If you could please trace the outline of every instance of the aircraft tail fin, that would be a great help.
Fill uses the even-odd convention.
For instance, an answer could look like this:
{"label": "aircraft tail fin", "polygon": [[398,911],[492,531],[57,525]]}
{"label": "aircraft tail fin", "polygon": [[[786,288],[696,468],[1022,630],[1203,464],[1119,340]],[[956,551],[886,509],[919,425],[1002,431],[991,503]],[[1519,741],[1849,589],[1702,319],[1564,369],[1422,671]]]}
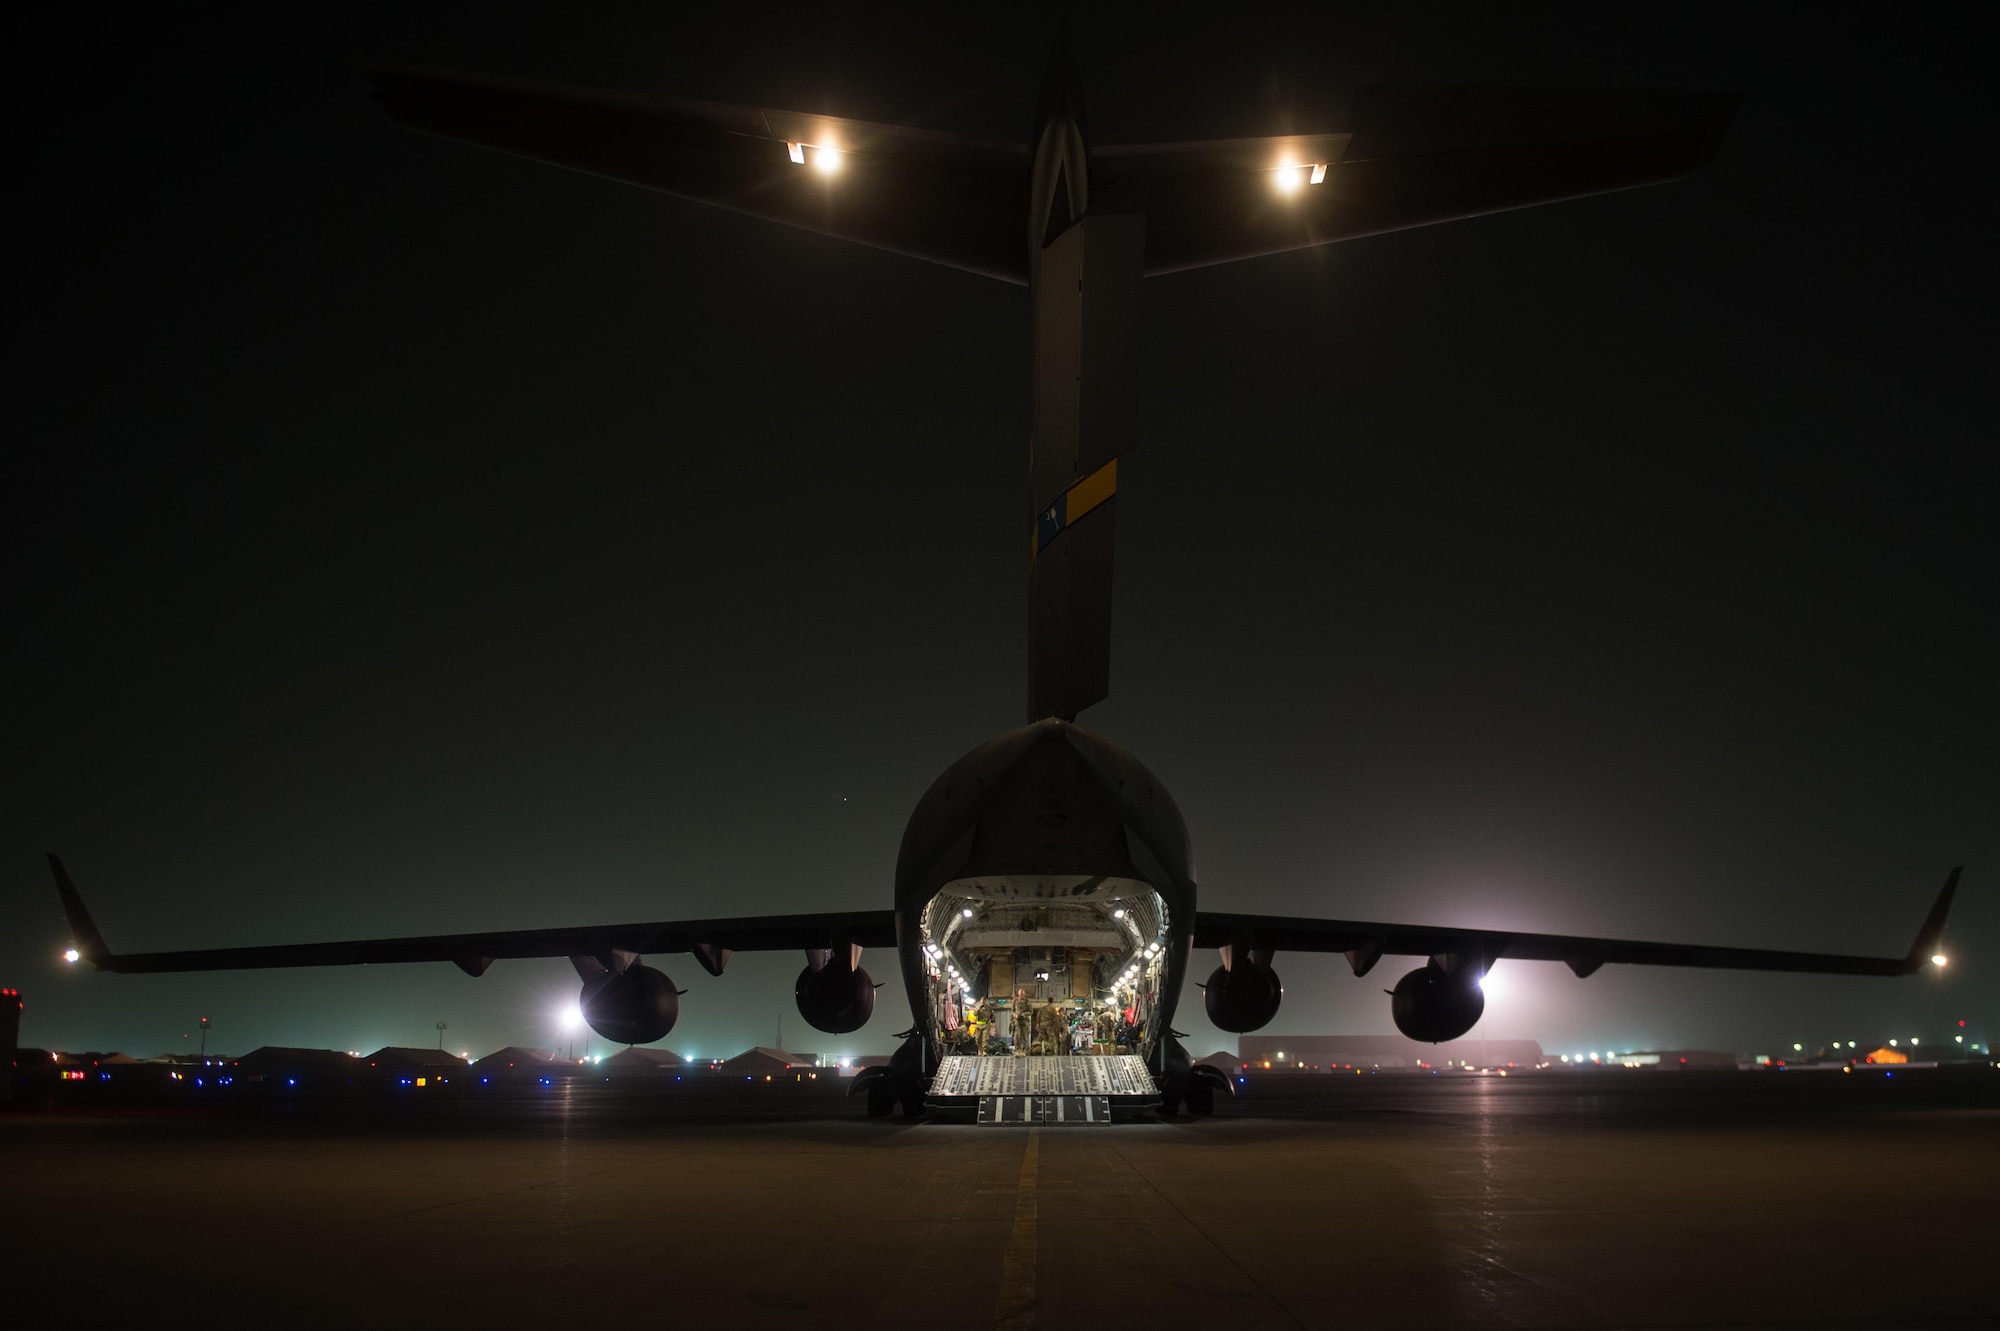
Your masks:
{"label": "aircraft tail fin", "polygon": [[1031,501],[1029,674],[1028,721],[1054,716],[1068,719],[1108,695],[1113,538],[1119,459],[1136,441],[1142,280],[1146,229],[1143,181],[1132,181],[1094,201],[1089,212],[1043,248],[1034,281],[1034,408],[1030,468]]}

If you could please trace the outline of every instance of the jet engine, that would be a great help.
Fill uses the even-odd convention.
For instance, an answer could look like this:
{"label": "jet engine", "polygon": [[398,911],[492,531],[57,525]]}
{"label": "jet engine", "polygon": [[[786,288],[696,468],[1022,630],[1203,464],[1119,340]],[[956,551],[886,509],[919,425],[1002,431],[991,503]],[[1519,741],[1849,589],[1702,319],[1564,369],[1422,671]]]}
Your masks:
{"label": "jet engine", "polygon": [[1283,997],[1282,981],[1269,963],[1243,956],[1230,968],[1216,968],[1204,987],[1204,1004],[1208,1018],[1219,1029],[1236,1034],[1259,1030],[1275,1017]]}
{"label": "jet engine", "polygon": [[579,1005],[585,1022],[601,1036],[618,1044],[646,1044],[660,1039],[670,1032],[678,1019],[679,993],[670,979],[657,969],[635,963],[622,972],[602,974],[584,983]]}
{"label": "jet engine", "polygon": [[856,966],[842,966],[834,963],[829,952],[809,953],[808,965],[800,974],[795,986],[795,998],[800,1015],[815,1029],[832,1034],[845,1034],[860,1029],[872,1017],[876,986],[866,971]]}
{"label": "jet engine", "polygon": [[1399,1031],[1412,1040],[1435,1043],[1456,1039],[1471,1029],[1483,1014],[1484,999],[1477,970],[1451,974],[1434,962],[1401,977],[1391,992],[1393,1020]]}

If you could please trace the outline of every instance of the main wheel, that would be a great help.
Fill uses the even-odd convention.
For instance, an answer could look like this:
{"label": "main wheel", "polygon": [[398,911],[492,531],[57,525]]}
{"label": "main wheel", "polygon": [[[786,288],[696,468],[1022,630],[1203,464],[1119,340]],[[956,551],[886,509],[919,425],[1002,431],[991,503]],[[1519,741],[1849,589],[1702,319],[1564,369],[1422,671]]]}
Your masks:
{"label": "main wheel", "polygon": [[878,1078],[869,1085],[866,1092],[866,1104],[868,1116],[877,1118],[886,1117],[892,1112],[896,1102],[896,1098],[891,1087],[886,1084],[887,1078]]}

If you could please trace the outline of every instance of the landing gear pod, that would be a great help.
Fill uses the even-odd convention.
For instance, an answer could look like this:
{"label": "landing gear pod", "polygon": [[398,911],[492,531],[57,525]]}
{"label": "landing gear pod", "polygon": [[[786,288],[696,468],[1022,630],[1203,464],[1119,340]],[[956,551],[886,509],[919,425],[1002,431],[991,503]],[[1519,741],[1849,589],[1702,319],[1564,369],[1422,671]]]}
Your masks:
{"label": "landing gear pod", "polygon": [[620,972],[603,974],[585,982],[578,1004],[589,1027],[606,1040],[629,1045],[651,1043],[669,1034],[678,1019],[679,993],[670,978],[654,968],[634,964]]}
{"label": "landing gear pod", "polygon": [[1399,1031],[1412,1040],[1434,1043],[1457,1039],[1471,1029],[1483,1014],[1484,998],[1477,969],[1451,973],[1434,961],[1401,977],[1391,992],[1393,1020]]}

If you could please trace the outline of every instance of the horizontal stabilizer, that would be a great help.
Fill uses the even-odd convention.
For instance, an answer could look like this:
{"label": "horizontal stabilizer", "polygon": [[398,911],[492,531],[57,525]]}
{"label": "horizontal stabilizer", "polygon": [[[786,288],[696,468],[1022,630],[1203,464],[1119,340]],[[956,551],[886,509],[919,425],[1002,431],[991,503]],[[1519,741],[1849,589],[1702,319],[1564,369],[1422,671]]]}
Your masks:
{"label": "horizontal stabilizer", "polygon": [[1352,106],[1350,133],[1098,148],[1092,166],[1106,184],[1143,171],[1148,188],[1146,275],[1155,275],[1670,181],[1690,174],[1713,157],[1741,98],[1733,92],[1380,87],[1362,89]]}
{"label": "horizontal stabilizer", "polygon": [[1021,224],[1028,207],[1029,158],[1024,147],[836,117],[444,72],[381,69],[371,76],[375,96],[394,119],[416,129],[1019,284],[1029,277]]}

